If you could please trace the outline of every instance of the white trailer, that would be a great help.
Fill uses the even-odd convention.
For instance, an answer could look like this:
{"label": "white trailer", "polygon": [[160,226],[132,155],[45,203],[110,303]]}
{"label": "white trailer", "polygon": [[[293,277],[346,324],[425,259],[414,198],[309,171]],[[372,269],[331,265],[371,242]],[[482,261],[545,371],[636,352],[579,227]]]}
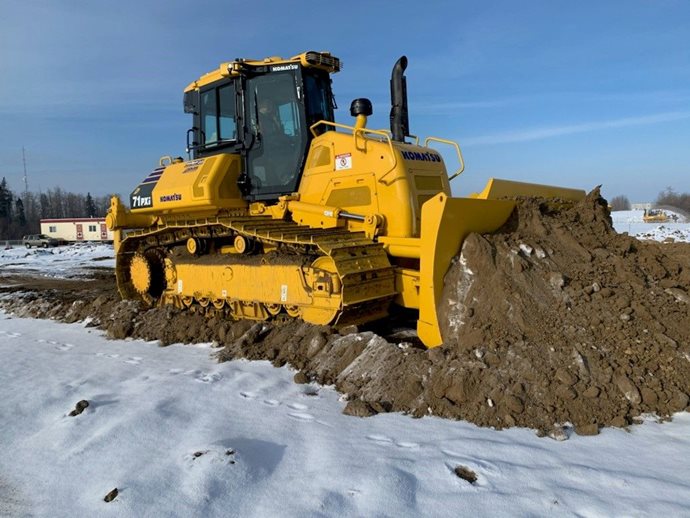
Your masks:
{"label": "white trailer", "polygon": [[41,233],[51,237],[69,242],[79,242],[83,241],[100,242],[113,242],[113,233],[106,227],[105,218],[65,218],[63,219],[43,219],[40,221]]}

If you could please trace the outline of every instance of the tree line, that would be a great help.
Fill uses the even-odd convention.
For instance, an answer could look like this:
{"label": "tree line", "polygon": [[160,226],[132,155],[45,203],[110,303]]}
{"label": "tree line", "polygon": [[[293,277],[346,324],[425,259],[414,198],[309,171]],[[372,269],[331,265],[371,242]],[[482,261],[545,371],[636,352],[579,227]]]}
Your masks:
{"label": "tree line", "polygon": [[[662,207],[679,209],[686,214],[690,214],[690,193],[677,193],[672,187],[668,187],[658,195],[654,205],[655,207],[664,208]],[[623,195],[619,195],[612,198],[609,203],[612,211],[631,210],[631,204],[628,198]]]}
{"label": "tree line", "polygon": [[656,201],[656,205],[659,207],[674,207],[680,209],[687,214],[690,214],[690,193],[676,193],[670,186],[665,190],[660,193]]}
{"label": "tree line", "polygon": [[89,193],[83,194],[69,192],[57,187],[40,193],[28,192],[16,194],[8,187],[5,177],[0,182],[0,241],[21,239],[23,235],[40,233],[40,219],[104,217],[110,204],[110,195],[102,196],[93,196]]}

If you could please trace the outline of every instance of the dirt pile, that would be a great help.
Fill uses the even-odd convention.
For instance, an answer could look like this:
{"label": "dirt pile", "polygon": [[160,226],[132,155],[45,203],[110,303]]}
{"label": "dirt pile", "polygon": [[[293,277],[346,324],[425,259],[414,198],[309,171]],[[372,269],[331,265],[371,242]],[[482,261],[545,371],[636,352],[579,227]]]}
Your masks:
{"label": "dirt pile", "polygon": [[532,199],[522,200],[513,216],[500,233],[486,236],[471,235],[447,276],[442,311],[449,364],[456,366],[436,379],[437,394],[443,395],[441,412],[452,411],[443,400],[463,408],[463,412],[480,415],[479,424],[546,424],[544,416],[555,422],[572,421],[584,434],[602,425],[623,426],[640,413],[651,412],[664,416],[687,407],[690,385],[690,246],[641,242],[613,230],[605,202],[595,190],[583,202],[573,205]]}
{"label": "dirt pile", "polygon": [[487,427],[527,426],[554,434],[554,425],[571,421],[579,434],[595,434],[601,426],[625,426],[647,411],[662,416],[687,408],[690,391],[690,244],[644,243],[613,231],[605,202],[596,190],[580,203],[573,203],[528,199],[520,200],[517,210],[501,231],[490,236],[470,235],[447,275],[441,312],[445,346],[427,351],[418,345],[407,321],[388,320],[366,329],[336,329],[293,321],[265,323],[233,322],[219,315],[205,315],[164,308],[142,311],[135,303],[119,301],[111,283],[100,282],[100,291],[88,286],[2,297],[3,307],[19,314],[50,317],[73,322],[89,318],[89,325],[102,327],[114,338],[135,337],[168,343],[214,341],[221,347],[220,360],[237,358],[268,359],[278,366],[288,364],[299,370],[294,380],[332,384],[349,398],[344,412],[361,416],[390,411],[464,419]]}

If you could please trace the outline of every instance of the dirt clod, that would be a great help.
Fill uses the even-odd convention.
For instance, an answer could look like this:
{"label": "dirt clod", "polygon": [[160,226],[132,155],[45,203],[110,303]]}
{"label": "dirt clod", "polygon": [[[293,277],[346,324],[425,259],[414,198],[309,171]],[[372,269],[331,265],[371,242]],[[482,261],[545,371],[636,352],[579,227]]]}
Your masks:
{"label": "dirt clod", "polygon": [[475,472],[465,466],[459,465],[454,468],[454,473],[460,478],[470,483],[470,484],[474,484],[477,480],[477,476]]}
{"label": "dirt clod", "polygon": [[294,376],[294,382],[298,384],[304,384],[309,383],[309,379],[305,373],[301,371],[298,371]]}
{"label": "dirt clod", "polygon": [[118,492],[118,488],[115,488],[105,495],[104,500],[104,501],[108,503],[113,501],[118,495],[119,491]]}
{"label": "dirt clod", "polygon": [[76,403],[75,408],[68,415],[73,417],[79,415],[89,406],[89,402],[86,400],[80,400],[80,401]]}
{"label": "dirt clod", "polygon": [[641,402],[641,397],[638,388],[634,385],[630,379],[625,376],[620,376],[615,379],[615,382],[620,391],[631,404],[636,405]]}
{"label": "dirt clod", "polygon": [[359,417],[368,417],[377,413],[369,404],[361,400],[350,400],[346,405],[343,411],[344,414]]}
{"label": "dirt clod", "polygon": [[595,423],[591,423],[589,424],[575,425],[575,432],[579,435],[584,436],[588,436],[597,435],[599,432],[599,426]]}

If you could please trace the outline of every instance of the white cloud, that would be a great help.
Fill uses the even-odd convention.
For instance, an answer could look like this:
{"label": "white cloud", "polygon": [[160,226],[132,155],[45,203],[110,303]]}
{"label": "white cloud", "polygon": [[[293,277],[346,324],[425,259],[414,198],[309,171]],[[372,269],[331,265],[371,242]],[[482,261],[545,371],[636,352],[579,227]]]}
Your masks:
{"label": "white cloud", "polygon": [[690,118],[690,111],[678,111],[655,114],[647,116],[633,117],[568,125],[520,130],[476,137],[462,138],[463,147],[472,146],[500,144],[541,140],[560,136],[608,129],[647,125],[686,119]]}
{"label": "white cloud", "polygon": [[486,109],[501,108],[525,104],[564,103],[644,103],[648,105],[654,104],[659,105],[663,103],[681,105],[690,103],[690,90],[654,90],[652,91],[618,92],[572,91],[550,92],[538,92],[527,95],[517,95],[491,99],[481,99],[466,101],[443,101],[415,102],[412,108],[418,112],[437,114],[449,114],[469,109]]}
{"label": "white cloud", "polygon": [[487,100],[447,102],[415,103],[414,109],[418,112],[439,114],[438,113],[446,114],[466,109],[472,109],[495,108],[502,107],[519,102],[519,99],[503,99]]}

